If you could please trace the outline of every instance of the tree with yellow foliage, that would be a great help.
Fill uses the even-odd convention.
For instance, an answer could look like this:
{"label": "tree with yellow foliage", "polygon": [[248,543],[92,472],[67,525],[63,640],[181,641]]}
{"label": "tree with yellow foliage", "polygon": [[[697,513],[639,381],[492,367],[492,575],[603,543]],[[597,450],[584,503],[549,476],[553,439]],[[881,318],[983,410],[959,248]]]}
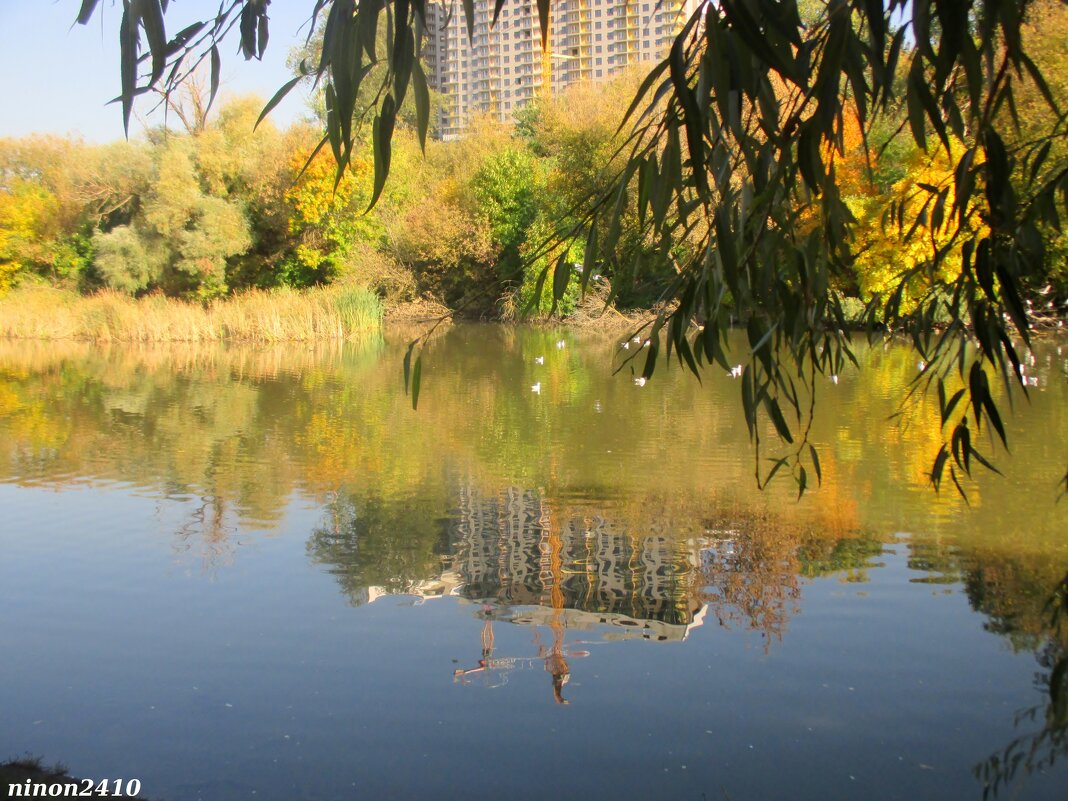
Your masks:
{"label": "tree with yellow foliage", "polygon": [[0,292],[8,289],[19,274],[32,272],[51,266],[52,255],[49,244],[54,234],[57,203],[54,195],[41,185],[17,178],[4,187],[0,187]]}

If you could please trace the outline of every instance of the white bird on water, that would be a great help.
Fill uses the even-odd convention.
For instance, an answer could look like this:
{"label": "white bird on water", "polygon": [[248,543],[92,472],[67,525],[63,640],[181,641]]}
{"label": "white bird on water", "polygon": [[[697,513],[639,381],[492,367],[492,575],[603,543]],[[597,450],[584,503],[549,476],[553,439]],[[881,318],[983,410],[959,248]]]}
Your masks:
{"label": "white bird on water", "polygon": [[537,383],[531,386],[531,391],[536,394],[540,394],[541,389],[541,385],[540,382]]}
{"label": "white bird on water", "polygon": [[743,365],[739,364],[733,367],[732,367],[729,374],[733,378],[740,377],[743,373]]}
{"label": "white bird on water", "polygon": [[563,349],[566,345],[566,344],[565,340],[557,340],[556,345],[557,349]]}
{"label": "white bird on water", "polygon": [[641,377],[636,377],[634,380],[635,385],[640,387],[644,387],[648,380],[643,376]]}
{"label": "white bird on water", "polygon": [[543,365],[545,360],[545,356],[539,356],[534,358],[534,360],[536,364]]}
{"label": "white bird on water", "polygon": [[837,385],[839,382],[839,377],[837,374],[833,374],[829,376],[829,377],[832,382],[833,383]]}
{"label": "white bird on water", "polygon": [[632,339],[634,343],[639,344],[643,341],[642,340],[640,336],[636,336]]}

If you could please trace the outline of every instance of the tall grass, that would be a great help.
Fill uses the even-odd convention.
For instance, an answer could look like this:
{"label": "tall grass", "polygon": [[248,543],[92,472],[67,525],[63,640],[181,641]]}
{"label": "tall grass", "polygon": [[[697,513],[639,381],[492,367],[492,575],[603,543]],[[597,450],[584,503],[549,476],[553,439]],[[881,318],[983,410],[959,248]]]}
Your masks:
{"label": "tall grass", "polygon": [[382,322],[382,305],[375,294],[361,287],[342,286],[302,290],[254,290],[204,305],[154,295],[136,299],[109,290],[87,297],[45,286],[23,287],[0,298],[0,337],[133,342],[196,342],[223,341],[276,342],[298,340],[345,339],[380,330]]}

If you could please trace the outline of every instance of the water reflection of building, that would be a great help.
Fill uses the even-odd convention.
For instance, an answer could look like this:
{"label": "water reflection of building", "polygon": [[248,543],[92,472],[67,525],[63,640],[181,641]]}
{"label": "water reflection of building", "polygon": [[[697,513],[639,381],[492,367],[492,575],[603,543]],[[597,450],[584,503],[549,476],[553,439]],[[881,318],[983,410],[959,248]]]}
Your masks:
{"label": "water reflection of building", "polygon": [[[624,523],[597,517],[561,517],[538,491],[512,488],[486,496],[465,485],[457,492],[455,508],[446,525],[445,546],[436,575],[407,575],[384,584],[358,581],[358,576],[385,577],[375,566],[359,564],[368,556],[367,540],[376,536],[375,513],[360,515],[355,504],[335,504],[330,525],[315,532],[313,548],[324,561],[335,563],[332,571],[344,578],[351,601],[361,606],[382,596],[401,593],[425,600],[446,596],[461,597],[493,608],[493,619],[531,625],[561,625],[583,630],[600,626],[616,630],[606,638],[642,638],[662,641],[684,639],[692,628],[702,624],[704,605],[700,597],[703,540],[677,537],[669,531],[633,531]],[[376,554],[388,562],[389,555]]]}
{"label": "water reflection of building", "polygon": [[452,557],[447,571],[460,577],[459,594],[466,598],[507,608],[501,617],[517,623],[548,624],[550,617],[569,628],[608,626],[618,629],[617,636],[664,640],[684,639],[691,628],[703,621],[703,605],[697,594],[701,552],[701,542],[654,531],[632,532],[625,525],[596,516],[559,520],[548,502],[536,491],[512,488],[487,497],[466,486],[460,492],[450,535]]}
{"label": "water reflection of building", "polygon": [[423,601],[448,595],[479,603],[488,619],[555,628],[599,629],[605,639],[681,640],[706,620],[755,629],[770,640],[780,638],[799,595],[797,541],[766,525],[737,515],[684,523],[684,531],[651,515],[593,513],[581,509],[561,510],[561,505],[530,489],[511,488],[487,494],[465,484],[454,490],[451,513],[442,519],[435,504],[341,495],[330,505],[328,519],[314,531],[308,545],[310,554],[334,574],[354,604],[368,603],[383,595],[411,595]]}

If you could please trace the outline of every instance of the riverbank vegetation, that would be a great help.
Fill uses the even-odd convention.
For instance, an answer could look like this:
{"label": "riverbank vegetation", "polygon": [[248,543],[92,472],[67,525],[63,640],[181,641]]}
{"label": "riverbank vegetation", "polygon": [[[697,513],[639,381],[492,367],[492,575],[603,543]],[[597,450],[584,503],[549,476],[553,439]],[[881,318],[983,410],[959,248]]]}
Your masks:
{"label": "riverbank vegetation", "polygon": [[285,287],[266,290],[253,289],[202,303],[153,293],[136,298],[109,288],[84,296],[66,289],[34,285],[18,288],[0,302],[0,336],[51,340],[62,339],[127,342],[209,342],[225,340],[256,342],[303,341],[321,339],[347,339],[380,330],[383,310],[378,296],[364,288],[352,284],[311,288],[300,292]]}
{"label": "riverbank vegetation", "polygon": [[[315,152],[326,111],[313,102],[308,121],[281,131],[268,119],[257,126],[262,100],[233,97],[208,118],[205,98],[195,82],[171,99],[180,130],[152,129],[128,142],[98,145],[56,136],[0,140],[0,293],[23,289],[0,304],[0,333],[11,336],[76,336],[148,340],[168,337],[266,339],[337,335],[340,311],[327,308],[338,298],[354,299],[359,286],[389,307],[427,302],[474,317],[516,318],[526,311],[547,312],[553,292],[538,285],[561,259],[573,265],[604,308],[647,309],[671,295],[685,247],[664,248],[650,232],[647,216],[666,204],[647,177],[602,230],[596,260],[586,257],[586,243],[560,236],[583,227],[593,203],[626,165],[614,134],[644,73],[643,67],[605,84],[581,85],[522,110],[513,126],[477,118],[462,141],[428,141],[423,154],[413,110],[401,108],[392,145],[390,178],[372,211],[375,154],[369,130],[363,132],[340,183],[329,147]],[[864,123],[846,114],[842,147],[821,154],[834,169],[841,198],[853,219],[850,269],[830,276],[846,317],[859,318],[870,301],[893,291],[903,272],[910,275],[899,300],[904,309],[916,306],[934,284],[951,285],[961,262],[944,256],[954,246],[931,224],[928,235],[908,235],[885,219],[886,209],[898,204],[906,215],[930,219],[920,187],[950,183],[965,145],[950,138],[950,151],[933,141],[923,149],[908,132],[908,110],[902,103]],[[1025,30],[1031,56],[1049,77],[1047,89],[1063,105],[1068,104],[1068,63],[1059,44],[1068,33],[1068,13],[1063,5],[1044,3]],[[1062,233],[1046,230],[1047,268],[1027,289],[1035,313],[1056,313],[1068,294],[1068,241]],[[1021,82],[1014,111],[1021,121],[1020,141],[1055,124],[1039,89]],[[338,285],[347,287],[341,294],[312,294],[301,312],[291,290]],[[576,309],[579,281],[572,280],[556,306],[565,316]],[[63,293],[22,292],[42,284],[63,289]],[[70,292],[90,297],[81,307],[71,301]],[[54,302],[56,315],[39,315]],[[921,268],[936,260],[938,271]],[[185,301],[170,306],[161,297]]]}

